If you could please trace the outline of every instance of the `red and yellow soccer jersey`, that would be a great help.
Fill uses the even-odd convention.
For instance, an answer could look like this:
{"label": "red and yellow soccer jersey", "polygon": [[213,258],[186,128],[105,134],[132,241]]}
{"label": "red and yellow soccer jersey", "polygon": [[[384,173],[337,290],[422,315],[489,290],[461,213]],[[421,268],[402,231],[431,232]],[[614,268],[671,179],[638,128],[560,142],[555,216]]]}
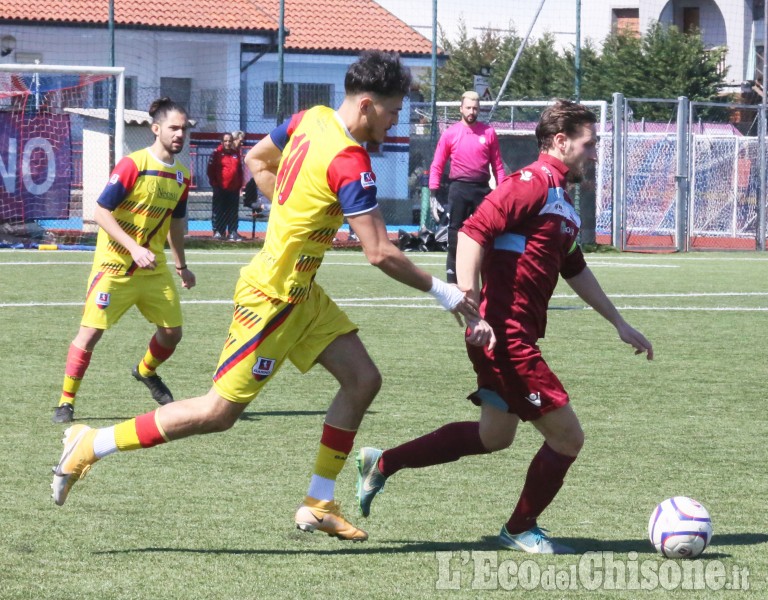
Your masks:
{"label": "red and yellow soccer jersey", "polygon": [[318,106],[297,114],[270,133],[272,141],[283,151],[277,174],[274,194],[264,247],[241,272],[242,278],[267,296],[291,303],[299,303],[306,299],[315,275],[345,216],[351,216],[371,211],[377,207],[375,178],[367,151],[353,139],[335,111],[329,107]]}
{"label": "red and yellow soccer jersey", "polygon": [[[97,201],[99,205],[111,211],[118,223],[139,245],[149,248],[155,255],[158,267],[166,263],[164,249],[171,218],[183,218],[186,214],[186,207],[190,177],[188,169],[177,160],[171,165],[163,163],[146,148],[123,158],[115,167],[107,185]],[[113,275],[152,274],[149,270],[137,268],[128,250],[109,236],[104,230],[100,228],[94,260],[94,269]]]}

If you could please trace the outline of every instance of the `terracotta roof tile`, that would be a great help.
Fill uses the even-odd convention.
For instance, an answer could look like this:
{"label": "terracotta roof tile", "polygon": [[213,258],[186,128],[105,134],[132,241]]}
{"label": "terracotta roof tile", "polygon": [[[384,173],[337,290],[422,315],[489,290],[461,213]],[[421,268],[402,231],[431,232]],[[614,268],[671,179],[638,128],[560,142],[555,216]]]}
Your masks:
{"label": "terracotta roof tile", "polygon": [[[373,48],[409,54],[430,54],[431,42],[372,0],[285,0],[286,49],[295,51],[316,50],[353,52]],[[144,0],[120,0],[115,2],[115,21],[118,26],[159,27],[246,32],[278,31],[279,0],[161,0],[150,5]],[[108,22],[108,0],[0,0],[0,20],[8,22],[63,23],[98,25]]]}
{"label": "terracotta roof tile", "polygon": [[[278,21],[272,18],[251,0],[167,0],[149,4],[146,0],[116,0],[115,5],[115,22],[119,25],[213,29],[256,30],[277,30]],[[21,21],[82,23],[87,24],[106,24],[108,20],[108,0],[36,0],[32,2],[23,0],[0,0],[1,14],[6,19]]]}
{"label": "terracotta roof tile", "polygon": [[[373,48],[404,53],[427,54],[431,53],[431,42],[373,0],[287,0],[285,4],[285,21],[290,33],[286,38],[286,48],[293,50],[318,49],[333,51],[356,51]],[[270,14],[279,15],[279,0],[257,0]]]}

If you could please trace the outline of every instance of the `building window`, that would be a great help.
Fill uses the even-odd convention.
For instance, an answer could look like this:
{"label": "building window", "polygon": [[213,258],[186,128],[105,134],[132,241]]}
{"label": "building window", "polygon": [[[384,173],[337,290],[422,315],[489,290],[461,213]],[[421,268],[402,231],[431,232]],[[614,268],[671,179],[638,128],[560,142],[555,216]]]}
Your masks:
{"label": "building window", "polygon": [[636,36],[640,36],[639,15],[639,8],[627,8],[623,9],[612,9],[612,19],[613,31],[617,33],[624,33],[631,34]]}
{"label": "building window", "polygon": [[128,76],[124,78],[124,99],[125,109],[137,109],[137,76]]}
{"label": "building window", "polygon": [[190,107],[192,80],[189,78],[161,77],[160,84],[160,96],[169,98],[186,109],[191,111]]}
{"label": "building window", "polygon": [[762,85],[763,79],[763,72],[762,74],[763,65],[764,45],[759,45],[755,47],[755,72],[754,79]]}
{"label": "building window", "polygon": [[[278,115],[277,104],[278,87],[277,82],[264,82],[263,95],[264,117],[274,118]],[[294,84],[288,83],[283,83],[281,102],[281,114],[284,118],[294,113],[293,107],[294,103],[293,99],[294,93]]]}
{"label": "building window", "polygon": [[698,32],[700,28],[700,11],[698,7],[683,7],[683,22],[682,31],[686,34],[692,34]]}
{"label": "building window", "polygon": [[331,106],[331,84],[298,84],[298,102],[297,107],[299,111],[307,109],[317,105]]}
{"label": "building window", "polygon": [[765,0],[753,0],[752,5],[752,16],[753,20],[757,21],[762,19],[765,13]]}
{"label": "building window", "polygon": [[[319,105],[331,106],[331,84],[298,83],[284,83],[281,101],[281,114],[285,117],[300,111]],[[277,82],[265,82],[263,90],[264,117],[275,117],[277,113]]]}

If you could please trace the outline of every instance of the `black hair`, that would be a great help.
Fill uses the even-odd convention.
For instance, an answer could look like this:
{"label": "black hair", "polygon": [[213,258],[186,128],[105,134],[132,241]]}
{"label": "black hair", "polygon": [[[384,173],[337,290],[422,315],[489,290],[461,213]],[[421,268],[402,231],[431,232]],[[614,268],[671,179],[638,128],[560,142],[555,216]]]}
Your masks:
{"label": "black hair", "polygon": [[168,97],[164,97],[154,100],[151,104],[148,111],[153,123],[159,123],[165,120],[169,112],[178,112],[186,116],[187,112],[185,108],[178,104]]}
{"label": "black hair", "polygon": [[410,90],[412,77],[409,68],[402,63],[398,54],[374,50],[370,50],[362,53],[356,62],[350,65],[345,76],[345,91],[348,96],[366,92],[373,93],[385,97],[406,96]]}
{"label": "black hair", "polygon": [[578,135],[584,125],[597,123],[597,118],[593,112],[581,104],[567,100],[559,99],[552,105],[545,109],[536,128],[535,132],[540,152],[547,150],[552,146],[554,137],[557,133],[564,133],[567,137],[572,138]]}

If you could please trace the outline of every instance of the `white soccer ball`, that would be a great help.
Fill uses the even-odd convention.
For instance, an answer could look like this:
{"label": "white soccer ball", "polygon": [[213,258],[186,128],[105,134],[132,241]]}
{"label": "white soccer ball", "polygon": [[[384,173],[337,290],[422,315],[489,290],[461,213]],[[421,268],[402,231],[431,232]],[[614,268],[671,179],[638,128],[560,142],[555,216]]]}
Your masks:
{"label": "white soccer ball", "polygon": [[668,558],[693,558],[699,556],[708,546],[712,538],[713,530],[711,519],[709,514],[705,507],[691,498],[678,496],[668,499],[658,504],[651,515],[648,527],[649,539],[656,549],[664,556]]}

